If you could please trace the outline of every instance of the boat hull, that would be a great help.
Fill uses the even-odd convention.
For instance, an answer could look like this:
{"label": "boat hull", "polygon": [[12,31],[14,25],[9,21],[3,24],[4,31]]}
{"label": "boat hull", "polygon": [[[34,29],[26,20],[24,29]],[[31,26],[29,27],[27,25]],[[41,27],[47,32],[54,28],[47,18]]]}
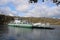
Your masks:
{"label": "boat hull", "polygon": [[30,24],[8,24],[8,26],[20,27],[32,27],[32,25]]}

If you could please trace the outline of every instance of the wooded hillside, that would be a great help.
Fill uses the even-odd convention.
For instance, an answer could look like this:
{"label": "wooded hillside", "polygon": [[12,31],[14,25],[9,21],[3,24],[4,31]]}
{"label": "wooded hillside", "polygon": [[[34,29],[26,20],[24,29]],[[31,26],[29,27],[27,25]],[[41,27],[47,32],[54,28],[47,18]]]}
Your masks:
{"label": "wooded hillside", "polygon": [[13,18],[18,18],[20,20],[27,20],[33,23],[41,22],[42,23],[48,23],[58,25],[60,25],[60,19],[55,18],[57,19],[50,18],[40,17],[41,18],[31,17],[23,17],[11,16],[0,15],[0,24],[4,24],[8,23],[13,20],[15,19]]}

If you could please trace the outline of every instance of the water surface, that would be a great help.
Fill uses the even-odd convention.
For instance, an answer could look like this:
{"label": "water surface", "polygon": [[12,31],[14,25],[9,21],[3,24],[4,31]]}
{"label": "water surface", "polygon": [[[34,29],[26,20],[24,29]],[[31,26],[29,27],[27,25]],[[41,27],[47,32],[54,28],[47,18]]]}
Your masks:
{"label": "water surface", "polygon": [[[49,29],[32,29],[31,28],[29,29],[29,28],[19,28],[19,27],[12,27],[12,26],[3,26],[2,25],[0,26],[0,40],[60,40],[60,26],[56,26],[57,25],[53,26],[55,28],[54,30],[49,30]],[[51,26],[51,27],[53,27]]]}

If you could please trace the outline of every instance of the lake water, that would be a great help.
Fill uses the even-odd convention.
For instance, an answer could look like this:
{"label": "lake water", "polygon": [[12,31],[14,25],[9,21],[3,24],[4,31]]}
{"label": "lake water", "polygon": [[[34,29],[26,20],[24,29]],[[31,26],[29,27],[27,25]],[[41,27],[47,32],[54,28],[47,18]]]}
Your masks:
{"label": "lake water", "polygon": [[56,26],[56,25],[52,27],[56,28],[52,30],[46,29],[33,29],[29,28],[31,29],[27,28],[22,28],[9,26],[5,26],[1,25],[0,28],[0,40],[60,40],[60,26]]}

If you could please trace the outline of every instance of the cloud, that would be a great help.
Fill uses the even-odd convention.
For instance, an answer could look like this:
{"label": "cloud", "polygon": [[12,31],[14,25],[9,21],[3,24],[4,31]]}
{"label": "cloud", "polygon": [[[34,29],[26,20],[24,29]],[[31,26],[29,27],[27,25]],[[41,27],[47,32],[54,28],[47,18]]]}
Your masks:
{"label": "cloud", "polygon": [[5,8],[0,8],[0,14],[12,16],[14,16],[18,13],[15,11],[10,11],[12,10],[8,7],[3,7]]}
{"label": "cloud", "polygon": [[29,11],[25,16],[26,17],[54,17],[58,15],[60,16],[60,6],[56,6],[50,7],[44,4],[39,5],[41,4],[36,4],[34,9],[30,10]]}
{"label": "cloud", "polygon": [[[21,11],[22,13],[25,13],[25,17],[60,17],[60,6],[55,6],[55,5],[53,6],[53,3],[52,2],[49,3],[48,1],[40,4],[41,3],[33,4],[33,3],[31,4],[28,3],[29,2],[29,0],[0,0],[0,7],[1,5],[6,5],[6,7],[3,8],[1,8],[4,13],[3,14],[10,15],[10,16],[18,16],[17,14],[18,14],[18,10],[20,13],[19,13],[19,16],[21,14]],[[15,6],[15,11],[12,11],[11,8],[9,8],[9,6],[7,5],[8,3],[12,3]],[[51,7],[52,5],[53,7]],[[1,11],[0,12],[1,12]],[[24,14],[23,15],[24,15]]]}
{"label": "cloud", "polygon": [[[3,11],[4,9],[8,12],[10,11],[10,15],[12,15],[11,11],[12,12],[11,9],[10,10],[6,10],[6,9],[8,9],[10,3],[12,3],[15,6],[15,9],[16,11],[14,11],[17,14],[18,11],[20,11],[20,12],[25,12],[25,11],[29,10],[29,7],[30,6],[28,2],[29,0],[2,0],[0,1],[0,6]],[[5,5],[5,7],[3,8],[1,6],[4,6]],[[5,7],[6,7],[6,8]],[[9,14],[9,13],[8,14]],[[14,14],[14,13],[13,14]]]}
{"label": "cloud", "polygon": [[19,11],[23,12],[28,10],[29,8],[29,4],[23,4],[16,6],[16,10]]}
{"label": "cloud", "polygon": [[6,4],[8,0],[0,0],[0,5]]}
{"label": "cloud", "polygon": [[13,3],[15,6],[17,11],[24,12],[30,9],[31,5],[27,2],[29,2],[29,0],[18,0],[17,2],[17,0],[14,2]]}

